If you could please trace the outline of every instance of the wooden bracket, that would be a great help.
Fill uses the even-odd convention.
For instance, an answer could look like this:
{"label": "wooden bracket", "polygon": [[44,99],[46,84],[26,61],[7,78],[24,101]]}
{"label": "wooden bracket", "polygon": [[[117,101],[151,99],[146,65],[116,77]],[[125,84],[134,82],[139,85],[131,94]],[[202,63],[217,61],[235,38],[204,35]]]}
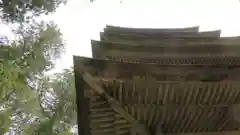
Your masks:
{"label": "wooden bracket", "polygon": [[83,79],[92,89],[93,90],[97,93],[101,95],[107,100],[110,105],[110,106],[114,111],[118,113],[122,116],[128,121],[132,124],[136,132],[141,135],[150,135],[149,131],[146,128],[146,127],[141,124],[133,117],[123,109],[119,102],[117,101],[106,93],[104,89],[95,82],[93,78],[89,73],[85,72],[84,71],[82,78],[83,76]]}

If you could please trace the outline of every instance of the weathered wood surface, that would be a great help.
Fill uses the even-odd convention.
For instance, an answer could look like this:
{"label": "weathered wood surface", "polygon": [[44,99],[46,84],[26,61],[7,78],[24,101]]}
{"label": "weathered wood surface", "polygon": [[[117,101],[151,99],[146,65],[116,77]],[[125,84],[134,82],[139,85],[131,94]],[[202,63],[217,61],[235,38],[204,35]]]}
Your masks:
{"label": "weathered wood surface", "polygon": [[110,36],[116,36],[120,34],[124,36],[125,35],[129,36],[129,38],[133,36],[140,36],[137,38],[140,38],[142,36],[153,37],[158,38],[156,37],[163,38],[168,38],[166,37],[173,38],[199,38],[214,39],[218,39],[220,37],[221,31],[219,30],[203,32],[163,32],[147,33],[143,32],[141,33],[139,32],[134,34],[134,32],[130,33],[127,33],[115,31],[110,31],[106,30],[102,33],[100,33],[101,36],[107,38]]}
{"label": "weathered wood surface", "polygon": [[104,76],[109,78],[124,79],[122,80],[132,79],[133,76],[145,76],[146,72],[160,81],[216,81],[233,80],[237,81],[240,79],[238,75],[239,71],[240,73],[240,68],[238,67],[233,68],[225,66],[221,67],[222,66],[214,67],[209,66],[199,68],[198,66],[194,67],[191,66],[193,65],[182,65],[176,66],[175,64],[175,67],[171,65],[166,66],[159,64],[133,63],[107,60],[87,59],[84,58],[78,60],[82,62],[80,63],[86,67],[86,71],[99,76]]}
{"label": "weathered wood surface", "polygon": [[[95,82],[103,87],[107,94],[114,98],[132,117],[150,127],[154,126],[158,120],[164,121],[163,131],[168,133],[191,132],[214,132],[228,130],[234,130],[240,127],[239,123],[235,121],[232,109],[235,103],[239,103],[239,84],[231,81],[210,83],[198,82],[158,82],[148,74],[145,78],[141,77],[133,78],[132,81],[123,81],[119,82],[116,80],[103,80]],[[103,128],[102,131],[107,132],[105,128],[109,129],[109,134],[113,132],[114,123],[128,123],[123,119],[114,119],[117,117],[111,111],[111,107],[106,107],[107,101],[102,99],[95,93],[93,91],[91,96],[92,106],[98,105],[98,109],[91,108],[91,114],[98,115],[103,115],[108,117],[99,117],[92,119],[93,123],[103,121],[107,121],[110,123]],[[105,65],[97,60],[75,57],[75,63],[80,67],[75,71],[87,72],[91,69],[107,69]],[[127,133],[131,127],[129,124],[124,124],[116,126],[119,130],[117,134],[121,134],[121,132]],[[104,78],[108,75],[100,75],[95,72],[89,72],[95,77]],[[99,129],[94,133],[98,134]],[[93,129],[97,128],[95,124]],[[123,126],[127,126],[122,130]],[[124,67],[119,68],[124,70]],[[127,70],[129,67],[125,67]],[[105,107],[101,106],[105,104]],[[103,126],[102,122],[101,126]]]}
{"label": "weathered wood surface", "polygon": [[129,122],[137,129],[136,132],[141,135],[150,135],[149,131],[145,129],[145,127],[140,124],[136,119],[127,112],[125,110],[119,102],[115,99],[109,95],[108,94],[102,87],[101,85],[97,84],[98,83],[94,81],[91,75],[86,72],[84,72],[83,75],[83,79],[92,89],[94,91],[99,94],[99,95],[104,97],[110,106],[110,108],[114,110],[117,113],[127,120]]}
{"label": "weathered wood surface", "polygon": [[[132,135],[131,131],[144,135],[155,135],[153,129],[160,123],[162,126],[162,131],[167,134],[175,133],[171,135],[188,135],[176,133],[187,133],[191,135],[195,132],[200,135],[204,132],[213,132],[206,135],[217,135],[221,132],[232,135],[229,131],[235,131],[240,128],[240,123],[237,118],[239,114],[236,109],[240,103],[240,87],[238,74],[240,71],[240,57],[238,52],[240,52],[239,42],[240,37],[228,38],[219,38],[221,31],[198,32],[198,27],[178,29],[131,29],[112,26],[108,26],[102,34],[101,38],[105,42],[92,41],[93,54],[96,59],[87,58],[74,56],[75,76],[77,92],[78,112],[79,129],[79,133],[83,135]],[[79,79],[81,84],[77,83]]]}
{"label": "weathered wood surface", "polygon": [[[144,65],[148,65],[146,64],[142,64],[143,66],[142,66],[138,64],[127,63],[123,63],[104,60],[98,60],[94,59],[82,58],[78,57],[77,60],[81,65],[79,63],[79,67],[86,72],[90,73],[96,77],[102,78],[106,78],[106,80],[103,79],[102,81],[108,83],[106,82],[111,82],[111,84],[114,80],[110,80],[112,79],[107,80],[107,78],[115,78],[116,82],[119,78],[122,81],[118,83],[124,83],[122,84],[117,84],[120,85],[125,85],[123,86],[117,86],[120,87],[126,87],[126,89],[130,89],[133,87],[134,83],[133,81],[134,77],[141,77],[137,79],[139,80],[141,85],[141,83],[147,83],[144,79],[146,75],[147,74],[153,77],[152,75],[154,71],[150,68],[144,68]],[[151,82],[154,87],[150,90],[156,93],[157,93],[158,90],[162,88],[168,88],[172,95],[176,95],[178,91],[183,90],[183,93],[178,93],[180,94],[184,94],[184,90],[185,91],[187,95],[184,96],[186,96],[194,98],[189,91],[193,91],[195,88],[195,92],[201,91],[201,92],[205,91],[202,96],[202,98],[206,98],[209,97],[208,94],[212,94],[212,95],[223,92],[234,92],[230,94],[225,94],[223,95],[219,94],[219,96],[224,96],[230,95],[234,96],[238,96],[239,91],[237,90],[240,85],[239,86],[238,80],[234,81],[225,80],[218,82],[213,82],[191,81],[186,81],[182,82],[181,80],[177,81],[170,81],[164,80],[166,81],[159,81],[155,79],[157,78],[152,78]],[[219,102],[219,104],[227,104],[236,103],[238,102],[237,97],[234,98],[232,97],[228,99],[227,98],[220,98],[220,97],[218,102],[218,98],[212,99],[212,103],[208,102],[210,104],[218,103]],[[128,75],[128,80],[126,80],[127,76],[126,78],[121,77],[121,73],[122,75],[125,69],[125,71],[129,70],[129,73],[132,72],[134,73]],[[223,72],[223,69],[219,68],[213,68],[212,71],[218,72],[222,70]],[[184,100],[183,99],[181,104],[190,104],[188,102]],[[191,100],[192,104],[196,103],[196,104],[201,101],[195,101]],[[142,67],[140,71],[136,71],[138,70],[134,67]],[[222,87],[222,90],[227,89],[230,91],[221,91]],[[167,93],[163,94],[164,93],[159,93],[163,95],[168,95]],[[127,100],[131,100],[131,98],[126,97]],[[115,68],[110,68],[113,64]],[[212,93],[207,93],[211,91],[216,91]],[[120,65],[115,65],[113,63],[117,63]],[[104,64],[104,62],[108,62],[108,64]],[[133,65],[131,66],[127,66],[127,64]],[[128,86],[127,83],[131,83]],[[213,96],[217,98],[217,95]],[[225,101],[226,99],[230,101]],[[235,102],[231,101],[229,100],[233,100]],[[109,64],[112,62],[112,64],[112,65]],[[159,70],[155,70],[156,72]],[[142,89],[146,89],[148,88],[144,88]],[[149,66],[151,66],[150,63]],[[218,71],[215,70],[220,70]],[[233,93],[236,92],[235,94]],[[221,102],[220,99],[222,100]],[[202,104],[204,103],[199,103]]]}
{"label": "weathered wood surface", "polygon": [[185,44],[187,45],[170,44],[167,46],[164,45],[148,46],[148,44],[128,44],[112,42],[104,41],[98,41],[92,40],[91,43],[92,47],[92,51],[93,57],[106,55],[104,56],[118,56],[125,55],[133,56],[152,57],[157,56],[155,57],[168,56],[180,56],[178,57],[187,56],[187,57],[192,56],[240,56],[240,45],[222,45],[210,43],[206,44],[202,44],[200,43],[193,45]]}
{"label": "weathered wood surface", "polygon": [[114,31],[120,33],[151,33],[166,32],[198,32],[199,30],[199,26],[190,27],[184,28],[155,28],[157,29],[149,28],[131,28],[123,27],[108,25],[106,25],[105,31]]}
{"label": "weathered wood surface", "polygon": [[[186,49],[190,49],[191,51],[195,49],[193,48],[200,49],[204,49],[205,52],[206,50],[206,48],[215,49],[219,47],[220,48],[228,49],[232,49],[232,50],[229,51],[233,51],[234,48],[239,50],[240,46],[239,48],[240,41],[238,45],[236,44],[220,44],[208,42],[204,43],[202,43],[188,44],[188,43],[180,45],[176,43],[177,44],[170,44],[166,46],[164,42],[164,44],[159,43],[158,45],[154,44],[155,45],[150,45],[142,43],[138,44],[131,44],[121,43],[109,41],[101,41],[91,40],[91,43],[95,45],[100,45],[106,48],[127,49],[125,50],[128,50],[134,48],[136,49],[139,48],[145,47],[145,49],[150,48],[160,49],[167,48],[172,48],[179,49],[183,48]],[[219,51],[223,51],[225,50],[221,50]],[[227,49],[226,51],[228,51]]]}
{"label": "weathered wood surface", "polygon": [[122,51],[122,52],[115,51],[115,53],[111,52],[105,52],[104,50],[100,51],[100,49],[96,49],[93,54],[94,54],[94,58],[107,59],[117,61],[135,63],[143,63],[158,64],[162,66],[175,66],[173,67],[180,66],[202,66],[200,67],[206,66],[210,66],[208,67],[215,66],[239,66],[240,64],[240,56],[235,53],[225,53],[221,54],[221,51],[217,52],[216,51],[216,55],[211,55],[211,53],[207,55],[200,55],[202,54],[196,55],[190,55],[192,54],[186,55],[174,54],[170,55],[146,53],[144,54],[152,54],[150,55],[141,55],[141,53],[137,53],[126,52]]}
{"label": "weathered wood surface", "polygon": [[82,77],[80,72],[75,72],[79,70],[78,69],[75,65],[74,69],[75,73],[74,74],[75,80],[77,80],[77,83],[75,83],[76,93],[76,99],[78,114],[77,112],[78,129],[78,134],[81,135],[91,135],[91,131],[90,127],[91,123],[89,114],[90,112],[90,98],[87,97],[83,94],[86,92],[85,87],[85,83]]}
{"label": "weathered wood surface", "polygon": [[210,67],[223,66],[233,66],[238,67],[240,64],[240,60],[239,56],[217,56],[207,57],[209,56],[201,57],[177,57],[179,56],[171,57],[163,57],[159,58],[150,56],[149,57],[129,56],[109,56],[108,58],[109,60],[113,60],[125,62],[138,63],[151,63],[158,64],[164,66],[172,66],[176,67],[177,66],[193,66],[202,67],[206,66]]}
{"label": "weathered wood surface", "polygon": [[217,132],[203,133],[186,133],[172,134],[166,134],[169,135],[240,135],[240,131],[227,131],[225,132]]}
{"label": "weathered wood surface", "polygon": [[219,38],[207,37],[173,37],[155,36],[148,36],[132,34],[109,34],[105,36],[106,33],[100,33],[100,39],[103,41],[109,41],[125,43],[131,44],[135,44],[144,43],[150,45],[158,44],[163,43],[167,43],[164,45],[173,44],[177,44],[175,43],[181,44],[185,43],[183,44],[190,43],[188,44],[201,43],[211,43],[209,42],[220,44],[239,44],[240,38],[239,36],[235,37],[223,37]]}

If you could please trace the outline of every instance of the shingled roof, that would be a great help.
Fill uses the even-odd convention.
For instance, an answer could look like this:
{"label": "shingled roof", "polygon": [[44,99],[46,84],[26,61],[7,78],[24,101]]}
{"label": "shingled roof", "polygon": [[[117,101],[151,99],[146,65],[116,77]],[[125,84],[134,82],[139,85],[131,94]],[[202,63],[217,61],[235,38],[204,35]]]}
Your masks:
{"label": "shingled roof", "polygon": [[238,108],[240,101],[239,79],[238,74],[240,70],[240,59],[239,54],[240,50],[239,41],[239,37],[220,37],[220,31],[199,32],[197,27],[166,29],[143,29],[125,28],[113,26],[107,26],[101,34],[101,41],[92,41],[92,46],[93,58],[87,58],[74,56],[74,67],[77,97],[79,133],[81,135],[135,135],[136,133],[140,135],[158,135],[159,130],[161,134],[184,135],[235,135],[239,134],[240,123],[237,119]]}

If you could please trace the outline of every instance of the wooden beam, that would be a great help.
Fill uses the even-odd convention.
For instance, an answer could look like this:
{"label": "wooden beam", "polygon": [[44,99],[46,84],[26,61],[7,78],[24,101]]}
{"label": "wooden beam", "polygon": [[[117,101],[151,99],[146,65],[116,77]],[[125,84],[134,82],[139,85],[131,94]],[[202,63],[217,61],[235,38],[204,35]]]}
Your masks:
{"label": "wooden beam", "polygon": [[85,93],[84,88],[84,83],[83,79],[76,68],[76,66],[74,66],[75,70],[74,68],[75,74],[74,72],[76,83],[75,82],[76,94],[76,100],[78,113],[77,114],[78,130],[78,134],[81,135],[91,135],[90,130],[91,129],[90,127],[89,110],[90,112],[89,103],[89,98],[86,98],[84,94]]}
{"label": "wooden beam", "polygon": [[128,121],[135,127],[139,130],[136,131],[141,135],[150,135],[150,134],[146,128],[142,125],[138,123],[138,121],[134,118],[121,107],[120,103],[118,103],[115,99],[111,97],[106,93],[104,89],[95,82],[94,81],[92,77],[89,73],[85,72],[84,71],[82,78],[83,76],[83,79],[92,89],[93,90],[97,93],[102,96],[107,100],[110,105],[112,109],[118,113]]}
{"label": "wooden beam", "polygon": [[166,134],[169,135],[240,135],[240,131],[224,131],[226,132],[222,131],[224,132],[213,132],[199,133],[186,133],[172,134]]}

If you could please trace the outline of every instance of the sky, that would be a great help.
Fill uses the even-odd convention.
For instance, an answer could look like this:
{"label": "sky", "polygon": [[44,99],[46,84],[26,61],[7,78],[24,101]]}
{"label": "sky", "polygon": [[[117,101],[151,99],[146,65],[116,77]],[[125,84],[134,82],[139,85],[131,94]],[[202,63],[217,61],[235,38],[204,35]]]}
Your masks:
{"label": "sky", "polygon": [[[204,31],[222,29],[222,36],[240,36],[240,0],[122,0],[121,4],[119,0],[96,0],[94,3],[90,4],[89,0],[67,0],[69,1],[67,5],[59,7],[56,12],[50,16],[58,25],[63,35],[63,37],[66,43],[66,52],[61,59],[56,61],[56,68],[51,72],[60,72],[63,68],[68,68],[73,65],[72,55],[91,57],[91,48],[90,39],[99,40],[99,33],[104,28],[106,24],[125,27],[148,28],[170,28],[200,26],[200,31]],[[1,28],[0,34],[6,32]]]}
{"label": "sky", "polygon": [[66,49],[66,53],[62,59],[58,61],[54,72],[57,72],[64,68],[69,68],[72,64],[72,55],[91,57],[91,49],[90,40],[92,39],[99,40],[99,33],[105,26],[107,24],[126,27],[151,28],[170,28],[185,27],[200,26],[200,31],[204,31],[221,29],[222,33],[221,36],[240,36],[240,0],[123,0],[121,4],[119,0],[97,0],[92,4],[90,4],[89,0],[70,0],[67,5],[60,7],[53,16],[54,20],[59,26],[67,45]]}

